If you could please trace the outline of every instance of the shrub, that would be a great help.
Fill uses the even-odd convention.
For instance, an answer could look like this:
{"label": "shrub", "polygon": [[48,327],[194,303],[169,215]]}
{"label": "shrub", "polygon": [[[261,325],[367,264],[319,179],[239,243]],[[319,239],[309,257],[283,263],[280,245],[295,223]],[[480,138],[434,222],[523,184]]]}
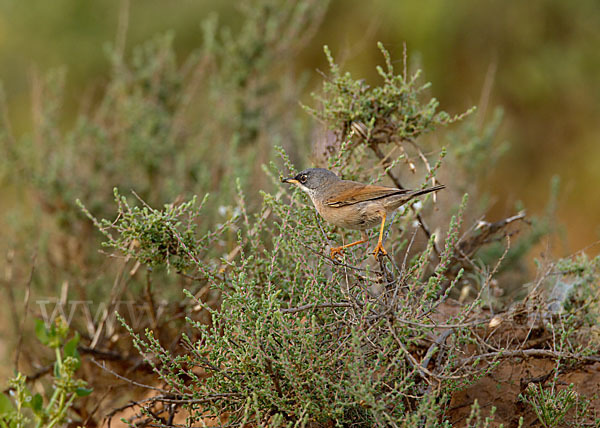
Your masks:
{"label": "shrub", "polygon": [[[190,314],[187,319],[192,329],[181,338],[187,351],[177,355],[164,346],[151,329],[141,334],[128,327],[136,346],[169,391],[149,402],[147,416],[163,413],[162,402],[180,403],[187,411],[187,425],[210,419],[233,425],[284,426],[330,425],[345,426],[448,426],[441,413],[452,393],[491,371],[500,352],[488,362],[476,357],[486,349],[477,339],[476,328],[489,322],[480,299],[451,311],[447,299],[465,279],[465,264],[481,276],[479,295],[486,291],[508,249],[488,267],[477,255],[481,248],[504,235],[508,239],[507,226],[524,218],[522,214],[495,224],[483,224],[475,231],[459,236],[467,203],[466,194],[447,228],[444,240],[432,233],[425,220],[428,204],[415,203],[390,225],[388,246],[404,250],[374,264],[362,249],[349,252],[341,264],[327,256],[326,243],[352,232],[335,233],[330,225],[322,224],[311,205],[298,193],[280,189],[273,193],[264,192],[262,210],[250,216],[240,190],[236,257],[225,261],[225,265],[198,255],[204,246],[183,242],[179,218],[167,218],[161,226],[159,247],[188,259],[183,264],[222,294],[221,306],[216,310],[187,290],[188,304],[211,313],[210,323],[199,322]],[[397,186],[401,185],[394,168],[415,149],[425,172],[424,179],[434,182],[442,160],[429,161],[414,139],[426,131],[459,118],[435,112],[435,101],[420,105],[416,80],[394,75],[388,53],[382,49],[388,65],[383,87],[370,89],[342,74],[329,55],[333,76],[325,85],[322,111],[312,111],[333,126],[340,149],[332,154],[328,164],[351,176],[363,179],[379,170],[378,181],[385,173]],[[113,229],[121,232],[119,239],[110,238],[108,243],[139,259],[156,261],[141,254],[156,247],[156,243],[131,252],[131,242],[147,242],[144,228],[172,214],[170,206],[161,212],[131,208],[118,196],[118,221],[98,223],[102,230]],[[418,231],[427,235],[426,246],[407,259]],[[265,169],[276,189],[283,173],[273,162]],[[377,126],[377,134],[387,132],[399,138],[384,141],[370,138]],[[287,173],[296,170],[283,150],[279,150]],[[190,204],[180,206],[179,216],[192,215]]]}

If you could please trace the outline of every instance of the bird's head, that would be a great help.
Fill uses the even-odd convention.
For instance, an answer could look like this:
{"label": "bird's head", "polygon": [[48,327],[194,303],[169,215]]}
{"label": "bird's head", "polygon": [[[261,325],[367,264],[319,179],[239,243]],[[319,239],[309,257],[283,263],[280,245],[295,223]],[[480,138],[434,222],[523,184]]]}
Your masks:
{"label": "bird's head", "polygon": [[339,181],[341,179],[332,172],[328,170],[320,168],[310,168],[302,171],[292,178],[283,179],[282,182],[287,183],[294,184],[302,190],[311,195],[316,191],[332,183]]}

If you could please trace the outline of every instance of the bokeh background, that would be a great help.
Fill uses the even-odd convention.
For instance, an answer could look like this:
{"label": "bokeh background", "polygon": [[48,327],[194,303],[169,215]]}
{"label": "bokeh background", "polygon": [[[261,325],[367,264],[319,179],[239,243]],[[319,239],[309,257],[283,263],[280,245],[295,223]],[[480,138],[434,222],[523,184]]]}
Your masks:
{"label": "bokeh background", "polygon": [[[551,177],[558,175],[561,179],[561,191],[558,202],[558,219],[564,225],[563,241],[557,251],[562,255],[587,247],[587,253],[598,254],[599,246],[593,244],[600,239],[600,66],[600,4],[594,0],[571,2],[560,0],[501,1],[387,0],[360,1],[333,0],[312,42],[298,54],[295,65],[299,73],[306,72],[309,80],[303,101],[310,103],[309,92],[320,86],[321,77],[316,70],[327,70],[322,45],[328,44],[338,60],[355,75],[375,80],[374,65],[383,62],[375,42],[382,41],[396,59],[401,60],[404,42],[411,60],[424,70],[424,79],[432,83],[431,93],[440,100],[441,108],[451,113],[459,113],[474,105],[478,106],[482,115],[489,118],[498,106],[505,112],[498,143],[509,141],[510,148],[484,185],[495,198],[488,216],[492,220],[512,213],[516,201],[521,199],[531,214],[541,211],[548,200]],[[222,23],[235,27],[241,18],[236,1],[134,1],[125,9],[122,1],[83,2],[76,0],[31,1],[1,0],[0,5],[0,77],[6,94],[8,111],[16,135],[27,133],[31,126],[31,71],[65,66],[68,73],[66,107],[76,113],[83,93],[102,87],[110,70],[104,46],[118,37],[119,16],[128,12],[127,50],[159,33],[174,31],[176,50],[183,58],[198,46],[201,36],[200,21],[216,11]],[[15,197],[5,184],[0,190],[0,207]]]}

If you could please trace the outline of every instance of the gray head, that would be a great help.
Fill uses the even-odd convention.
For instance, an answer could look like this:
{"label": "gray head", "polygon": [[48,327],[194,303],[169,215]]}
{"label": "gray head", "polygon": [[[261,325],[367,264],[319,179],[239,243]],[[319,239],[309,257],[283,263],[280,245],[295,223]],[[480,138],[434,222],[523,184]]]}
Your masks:
{"label": "gray head", "polygon": [[294,178],[285,178],[282,182],[294,184],[304,191],[311,195],[317,190],[323,187],[340,180],[340,178],[332,172],[328,170],[320,168],[310,168],[298,173]]}

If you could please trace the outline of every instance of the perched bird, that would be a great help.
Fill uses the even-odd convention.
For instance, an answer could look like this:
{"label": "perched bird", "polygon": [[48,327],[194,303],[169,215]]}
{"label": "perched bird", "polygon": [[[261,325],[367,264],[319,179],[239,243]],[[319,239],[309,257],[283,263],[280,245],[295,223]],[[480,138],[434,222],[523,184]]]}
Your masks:
{"label": "perched bird", "polygon": [[320,168],[310,168],[298,173],[295,177],[283,179],[282,182],[294,184],[309,195],[318,213],[329,223],[345,228],[362,231],[362,240],[331,249],[331,257],[342,253],[345,248],[367,242],[367,237],[364,231],[380,224],[379,240],[373,252],[375,258],[380,254],[386,255],[387,253],[382,244],[386,216],[415,197],[442,189],[446,186],[440,185],[421,190],[410,190],[363,184],[358,182],[340,179],[337,175],[328,170]]}

